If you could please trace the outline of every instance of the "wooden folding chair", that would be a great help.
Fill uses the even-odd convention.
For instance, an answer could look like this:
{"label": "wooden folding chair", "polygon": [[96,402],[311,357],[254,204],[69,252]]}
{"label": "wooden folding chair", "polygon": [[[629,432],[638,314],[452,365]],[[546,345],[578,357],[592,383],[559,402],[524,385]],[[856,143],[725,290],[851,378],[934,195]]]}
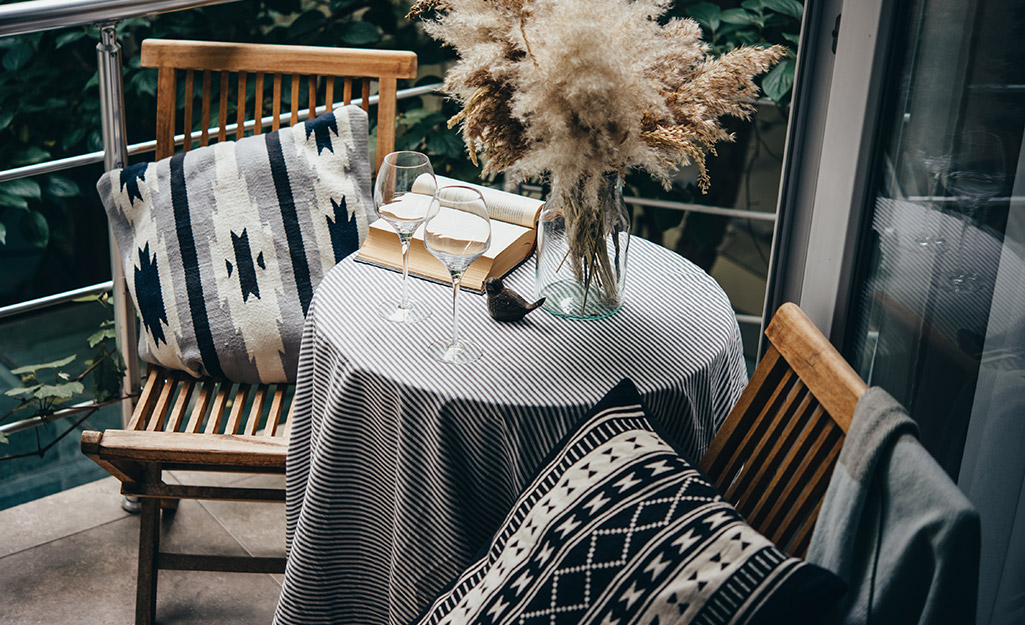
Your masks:
{"label": "wooden folding chair", "polygon": [[868,387],[797,306],[787,302],[777,312],[764,332],[771,344],[741,396],[698,465],[711,478],[726,500],[733,504],[748,522],[785,551],[799,557],[805,554],[825,492],[859,398]]}
{"label": "wooden folding chair", "polygon": [[[247,473],[284,473],[288,425],[285,419],[291,399],[291,385],[237,385],[225,380],[197,380],[186,374],[151,365],[127,428],[82,434],[82,451],[122,482],[122,493],[141,498],[141,516],[136,623],[149,624],[155,620],[157,569],[283,573],[285,558],[238,557],[164,553],[160,551],[159,507],[174,508],[179,499],[284,502],[284,490],[164,483],[161,472],[174,469]],[[372,80],[378,83],[376,163],[394,148],[397,79],[415,79],[417,62],[413,52],[273,45],[147,40],[142,45],[142,66],[159,68],[157,104],[157,160],[175,153],[176,122],[184,125],[182,150],[229,139],[229,102],[236,102],[234,139],[279,128],[283,117],[288,126],[298,122],[302,95],[310,118],[315,117],[318,103],[332,107],[340,90],[342,103],[349,104],[358,87],[364,110],[369,110]],[[136,358],[134,337],[127,337],[125,361]],[[287,84],[290,94],[289,110],[282,116],[282,92]],[[217,106],[219,127],[211,130],[211,107]],[[247,101],[247,83],[252,78],[256,96]],[[184,102],[177,102],[178,85],[183,79]],[[198,131],[194,124],[197,100],[199,105]],[[265,113],[273,116],[266,128]],[[216,78],[220,89],[211,88]]]}

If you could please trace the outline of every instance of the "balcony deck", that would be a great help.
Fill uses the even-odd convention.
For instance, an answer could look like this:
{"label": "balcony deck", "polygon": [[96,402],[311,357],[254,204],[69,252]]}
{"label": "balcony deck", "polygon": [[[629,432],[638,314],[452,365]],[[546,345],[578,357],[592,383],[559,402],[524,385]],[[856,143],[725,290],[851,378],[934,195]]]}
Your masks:
{"label": "balcony deck", "polygon": [[[80,624],[134,623],[135,587],[139,518],[120,509],[119,483],[110,477],[5,510],[0,511],[0,586],[4,591],[0,607],[0,621],[14,623]],[[161,571],[156,620],[160,625],[202,623],[233,624],[270,623],[280,591],[280,575]],[[170,550],[237,555],[281,556],[284,552],[284,506],[277,504],[182,501],[176,514],[163,520],[161,531],[162,547]],[[210,476],[206,478],[212,484],[234,484],[250,486],[281,486],[283,476]],[[170,471],[164,479],[172,483],[182,476]]]}

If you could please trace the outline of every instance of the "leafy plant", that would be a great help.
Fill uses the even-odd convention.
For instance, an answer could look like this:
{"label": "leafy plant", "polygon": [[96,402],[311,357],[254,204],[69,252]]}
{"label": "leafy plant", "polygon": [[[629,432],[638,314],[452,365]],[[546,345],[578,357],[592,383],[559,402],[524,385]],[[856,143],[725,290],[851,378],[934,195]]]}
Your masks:
{"label": "leafy plant", "polygon": [[782,44],[789,47],[788,57],[779,63],[763,77],[761,86],[765,94],[776,103],[784,106],[788,104],[794,77],[795,57],[803,11],[802,3],[798,0],[744,0],[738,7],[728,8],[707,1],[686,5],[685,12],[701,25],[705,39],[709,42],[715,54],[720,54],[744,45]]}
{"label": "leafy plant", "polygon": [[[14,369],[10,372],[20,377],[22,386],[9,389],[5,395],[19,399],[19,403],[0,419],[0,421],[22,411],[31,410],[31,416],[50,416],[75,398],[86,394],[86,382],[89,383],[89,394],[98,404],[120,399],[124,365],[116,346],[113,318],[102,322],[100,329],[86,339],[91,351],[89,358],[82,363],[87,368],[76,373],[71,373],[73,363],[77,363],[77,353],[51,362],[27,365]],[[78,302],[96,301],[112,314],[110,298],[106,293],[74,300]],[[6,437],[0,437],[0,443],[7,443]]]}
{"label": "leafy plant", "polygon": [[[148,140],[154,136],[157,70],[139,66],[141,40],[152,37],[187,39],[403,49],[416,50],[422,65],[440,63],[451,55],[422,35],[414,24],[403,18],[409,3],[398,0],[261,0],[247,2],[242,12],[237,4],[212,6],[123,21],[117,27],[124,62],[125,109],[129,143]],[[81,27],[14,37],[0,37],[0,170],[102,150],[95,48],[99,33],[95,27]],[[102,168],[95,165],[0,184],[0,306],[98,282],[109,277],[106,221],[94,187]],[[463,154],[452,149],[454,134],[441,122],[424,129],[418,147],[437,151],[437,170],[446,174],[468,173]],[[439,97],[425,97],[401,101],[399,112],[415,116],[442,108]],[[283,95],[287,106],[291,93],[287,90]]]}

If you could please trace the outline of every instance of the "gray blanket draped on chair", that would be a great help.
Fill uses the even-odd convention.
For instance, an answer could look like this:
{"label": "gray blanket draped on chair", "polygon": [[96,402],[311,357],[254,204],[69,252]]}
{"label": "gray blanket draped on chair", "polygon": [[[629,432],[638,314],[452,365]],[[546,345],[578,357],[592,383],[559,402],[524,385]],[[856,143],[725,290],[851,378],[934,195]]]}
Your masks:
{"label": "gray blanket draped on chair", "polygon": [[849,591],[828,623],[887,625],[970,624],[975,620],[980,538],[979,517],[971,504],[917,440],[917,427],[900,405],[884,390],[871,387],[860,400],[833,475],[810,543],[807,560],[837,573],[848,585]]}

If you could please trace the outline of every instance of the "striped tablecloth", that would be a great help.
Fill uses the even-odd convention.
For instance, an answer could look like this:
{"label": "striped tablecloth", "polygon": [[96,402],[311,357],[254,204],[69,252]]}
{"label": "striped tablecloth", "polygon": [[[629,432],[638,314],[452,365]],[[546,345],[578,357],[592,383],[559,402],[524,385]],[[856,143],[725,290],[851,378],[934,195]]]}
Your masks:
{"label": "striped tablecloth", "polygon": [[[728,298],[710,277],[677,254],[639,238],[632,239],[626,304],[614,317],[595,321],[564,320],[538,310],[517,324],[499,324],[488,316],[484,296],[461,293],[462,332],[482,344],[485,356],[469,366],[438,363],[425,354],[428,342],[449,332],[451,287],[411,279],[412,296],[436,308],[429,319],[408,327],[379,320],[373,311],[382,298],[398,295],[401,275],[345,259],[319,285],[304,330],[287,463],[287,526],[288,562],[275,624],[405,625],[413,620],[490,538],[532,473],[569,428],[624,376],[634,381],[653,416],[692,458],[701,454],[747,382],[739,332]],[[525,295],[532,292],[533,262],[527,262],[506,279],[507,285]]]}

